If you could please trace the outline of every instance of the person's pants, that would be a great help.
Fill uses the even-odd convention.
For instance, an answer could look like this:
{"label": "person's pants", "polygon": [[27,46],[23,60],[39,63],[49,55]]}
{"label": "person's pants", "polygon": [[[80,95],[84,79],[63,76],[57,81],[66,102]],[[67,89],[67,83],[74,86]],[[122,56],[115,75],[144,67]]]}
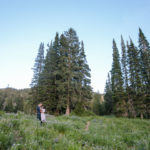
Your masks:
{"label": "person's pants", "polygon": [[40,120],[41,125],[42,125],[41,116],[41,114],[37,114],[37,119]]}
{"label": "person's pants", "polygon": [[38,118],[41,122],[41,114],[37,114],[37,120]]}

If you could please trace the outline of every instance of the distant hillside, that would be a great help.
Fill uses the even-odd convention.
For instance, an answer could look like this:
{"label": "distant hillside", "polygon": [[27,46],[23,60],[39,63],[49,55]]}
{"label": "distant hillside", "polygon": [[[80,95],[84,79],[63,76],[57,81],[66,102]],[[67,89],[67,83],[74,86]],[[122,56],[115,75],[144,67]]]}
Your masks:
{"label": "distant hillside", "polygon": [[92,97],[92,101],[90,103],[91,110],[97,115],[104,115],[105,113],[104,98],[104,94],[101,94],[97,92],[93,92]]}
{"label": "distant hillside", "polygon": [[[15,113],[19,111],[24,111],[26,113],[31,113],[31,109],[33,113],[36,109],[34,109],[32,108],[36,106],[34,106],[30,103],[32,102],[30,92],[31,89],[23,89],[7,88],[3,88],[5,89],[0,89],[0,110],[8,112],[13,112]],[[104,104],[103,106],[104,98],[104,94],[100,94],[100,93],[93,92],[92,100],[87,104],[87,108],[91,110],[96,114],[99,115],[103,115],[104,113]]]}
{"label": "distant hillside", "polygon": [[17,90],[19,89],[10,88],[6,88],[4,89],[0,89],[0,110],[2,110],[8,112],[26,111],[26,107],[30,99],[30,94],[29,96],[30,89],[21,89]]}

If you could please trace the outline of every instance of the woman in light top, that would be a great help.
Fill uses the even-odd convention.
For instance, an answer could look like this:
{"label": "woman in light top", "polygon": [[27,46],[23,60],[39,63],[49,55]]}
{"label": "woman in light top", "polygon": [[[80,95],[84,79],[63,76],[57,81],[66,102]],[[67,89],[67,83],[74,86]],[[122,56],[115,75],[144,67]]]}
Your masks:
{"label": "woman in light top", "polygon": [[46,122],[45,111],[45,109],[43,105],[41,108],[41,120],[42,122]]}

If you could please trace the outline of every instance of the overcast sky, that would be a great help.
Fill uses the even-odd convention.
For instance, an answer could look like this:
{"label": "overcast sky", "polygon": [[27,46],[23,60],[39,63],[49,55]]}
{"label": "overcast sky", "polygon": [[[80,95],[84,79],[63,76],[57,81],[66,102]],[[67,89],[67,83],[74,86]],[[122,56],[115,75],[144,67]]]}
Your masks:
{"label": "overcast sky", "polygon": [[95,92],[100,90],[101,94],[104,90],[107,74],[111,68],[112,58],[112,40],[114,37],[120,50],[120,35],[122,34],[125,41],[128,40],[130,35],[134,42],[137,44],[138,38],[138,28],[141,27],[148,40],[150,39],[150,0],[0,0],[0,88],[5,88],[9,84],[10,87],[19,88],[28,88],[32,78],[33,74],[32,68],[34,64],[34,62],[40,42],[44,42],[46,47],[47,43],[53,40],[56,32],[61,33],[71,27],[76,30],[80,40],[84,41],[87,58],[91,71],[92,86]]}

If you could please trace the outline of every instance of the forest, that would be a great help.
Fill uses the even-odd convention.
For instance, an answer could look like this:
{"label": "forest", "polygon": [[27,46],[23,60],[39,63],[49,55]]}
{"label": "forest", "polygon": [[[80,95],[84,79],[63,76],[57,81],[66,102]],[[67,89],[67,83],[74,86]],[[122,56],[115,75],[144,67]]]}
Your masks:
{"label": "forest", "polygon": [[106,83],[105,92],[105,105],[107,113],[107,114],[111,114],[113,113],[117,116],[133,117],[148,118],[150,117],[150,48],[149,43],[141,29],[139,27],[138,42],[138,46],[135,45],[131,38],[130,39],[130,40],[125,43],[123,38],[121,35],[121,55],[120,57],[119,53],[115,40],[113,40],[113,58],[112,67],[109,73],[108,74],[108,78]]}
{"label": "forest", "polygon": [[[0,109],[7,112],[14,112],[23,111],[26,113],[35,113],[36,105],[41,102],[46,107],[47,113],[58,115],[64,114],[69,115],[70,113],[74,113],[78,115],[86,114],[107,115],[114,115],[120,117],[131,117],[150,118],[150,49],[149,42],[140,28],[139,27],[138,42],[138,46],[135,45],[131,38],[126,43],[121,35],[121,50],[118,49],[115,39],[113,39],[112,66],[108,74],[108,78],[106,82],[105,92],[101,94],[97,92],[93,92],[91,85],[91,71],[87,60],[83,41],[80,41],[76,32],[73,28],[70,28],[61,34],[57,33],[52,41],[45,46],[45,43],[40,43],[39,47],[33,68],[34,73],[30,87],[30,89],[17,90],[12,88],[0,89]],[[104,94],[104,100],[102,99]]]}

